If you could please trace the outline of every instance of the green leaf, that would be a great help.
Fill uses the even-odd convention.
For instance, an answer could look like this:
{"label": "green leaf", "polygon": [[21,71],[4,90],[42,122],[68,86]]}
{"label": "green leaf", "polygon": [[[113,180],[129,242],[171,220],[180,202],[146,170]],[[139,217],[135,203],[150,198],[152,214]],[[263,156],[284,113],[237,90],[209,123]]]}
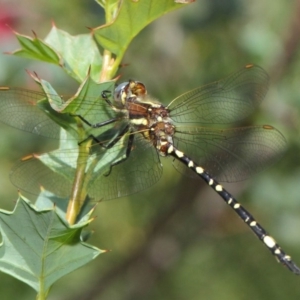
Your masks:
{"label": "green leaf", "polygon": [[91,68],[90,73],[92,78],[97,82],[99,82],[100,75],[102,64],[102,58],[100,54],[96,44],[93,39],[92,34],[84,34],[73,36],[68,33],[53,26],[49,34],[45,39],[45,43],[49,44],[54,49],[60,54],[63,59],[63,64],[62,66],[70,76],[81,82],[85,79],[90,68]]}
{"label": "green leaf", "polygon": [[0,247],[0,270],[26,283],[41,294],[46,294],[53,283],[63,276],[93,260],[98,255],[104,251],[82,242],[80,237],[82,229],[88,225],[90,221],[82,221],[73,226],[69,226],[62,218],[57,215],[55,207],[48,209],[39,210],[22,196],[18,201],[13,212],[0,210],[0,216],[1,232],[3,240]]}
{"label": "green leaf", "polygon": [[[113,148],[103,150],[98,144],[89,147],[87,153],[81,152],[78,147],[74,148],[66,148],[65,143],[61,143],[60,148],[53,151],[32,157],[19,165],[18,171],[23,175],[24,183],[20,183],[16,185],[23,190],[27,191],[28,186],[30,185],[34,187],[35,194],[38,194],[40,186],[49,191],[61,197],[68,197],[70,194],[76,170],[78,164],[86,164],[85,170],[87,178],[83,179],[87,181],[87,190],[89,194],[96,201],[100,200],[102,195],[99,195],[99,187],[94,185],[95,180],[106,179],[105,175],[110,169],[111,164],[123,158],[126,152],[126,148],[122,145],[127,142],[123,140],[129,138],[126,136],[116,143]],[[108,134],[113,135],[112,130]],[[117,129],[115,134],[120,133]],[[33,189],[29,190],[33,193]],[[28,179],[30,176],[30,183]]]}
{"label": "green leaf", "polygon": [[[85,175],[84,181],[86,190],[95,203],[100,200],[109,198],[108,192],[111,193],[105,186],[109,181],[112,186],[120,179],[105,175],[110,171],[110,166],[123,158],[126,154],[126,148],[124,145],[128,144],[128,134],[123,137],[111,148],[105,149],[97,144],[89,146],[84,146],[83,151],[77,144],[75,140],[63,140],[60,144],[59,149],[39,155],[35,154],[31,156],[21,160],[14,165],[11,172],[11,180],[19,189],[32,194],[37,195],[41,192],[41,188],[51,192],[62,198],[69,198],[73,185],[76,169],[78,165],[84,165]],[[114,140],[122,128],[113,127],[105,131],[99,140]],[[67,133],[62,130],[62,135]],[[143,155],[143,147],[140,147]],[[114,182],[110,182],[112,177]],[[63,135],[62,138],[67,138]]]}
{"label": "green leaf", "polygon": [[34,38],[19,34],[20,33],[15,32],[16,37],[18,40],[22,48],[13,52],[14,55],[26,58],[40,60],[46,62],[55,64],[59,65],[63,62],[61,62],[61,58],[57,52],[52,48],[41,40],[35,36]]}
{"label": "green leaf", "polygon": [[[97,3],[105,10],[107,19],[110,19],[113,15],[114,12],[116,11],[119,4],[120,0],[96,0]],[[105,20],[107,21],[109,20]]]}
{"label": "green leaf", "polygon": [[139,0],[141,1],[123,0],[117,16],[113,22],[109,24],[94,28],[95,37],[102,47],[120,57],[123,57],[125,51],[128,47],[132,39],[145,27],[150,23],[164,14],[179,8],[187,4],[178,4],[173,0]]}
{"label": "green leaf", "polygon": [[[35,203],[35,207],[39,210],[37,211],[53,209],[54,205],[55,206],[55,210],[58,215],[61,219],[65,219],[68,203],[69,205],[69,197],[63,198],[57,196],[49,191],[42,189]],[[91,203],[90,199],[86,199],[86,204],[82,209],[80,213],[77,218],[77,223],[81,223],[86,222],[90,219],[91,212],[95,209],[95,204]]]}
{"label": "green leaf", "polygon": [[[104,100],[101,95],[103,91],[113,92],[115,85],[115,81],[109,81],[101,83],[97,83],[88,75],[78,89],[75,95],[67,99],[60,97],[50,83],[44,80],[39,78],[35,74],[30,74],[33,79],[41,86],[45,94],[45,99],[38,101],[37,106],[42,110],[54,121],[67,131],[79,142],[86,138],[91,134],[95,136],[102,132],[103,128],[97,129],[82,123],[78,128],[78,123],[72,115],[79,115],[84,118],[90,123],[93,124],[103,122],[115,117],[115,113]],[[78,132],[83,129],[84,127],[84,132]]]}
{"label": "green leaf", "polygon": [[12,54],[26,58],[40,60],[46,62],[55,64],[61,67],[71,76],[78,81],[81,82],[85,79],[90,69],[91,77],[97,82],[99,81],[102,64],[102,58],[95,42],[93,39],[92,34],[84,34],[73,36],[64,31],[59,29],[53,25],[51,30],[44,41],[36,37],[33,38],[14,32],[22,48],[13,52]]}

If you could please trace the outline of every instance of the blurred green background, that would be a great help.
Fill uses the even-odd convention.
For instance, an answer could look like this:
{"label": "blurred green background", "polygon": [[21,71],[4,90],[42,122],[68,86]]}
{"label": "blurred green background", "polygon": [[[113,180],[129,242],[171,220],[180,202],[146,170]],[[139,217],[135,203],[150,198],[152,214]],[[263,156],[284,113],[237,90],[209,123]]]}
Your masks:
{"label": "blurred green background", "polygon": [[[152,188],[130,197],[99,204],[95,214],[97,218],[90,226],[95,232],[90,242],[100,248],[111,250],[83,268],[72,273],[56,283],[51,291],[49,299],[95,299],[108,300],[153,299],[157,300],[230,299],[248,300],[257,299],[300,299],[300,278],[294,275],[277,263],[268,251],[218,196],[200,181],[184,178],[173,169],[170,160],[163,158],[164,172],[162,179]],[[193,4],[163,17],[142,31],[130,46],[124,60],[129,65],[119,71],[125,80],[129,78],[143,81],[152,95],[166,104],[185,91],[221,78],[249,63],[254,63],[263,67],[271,75],[271,84],[266,99],[247,124],[269,124],[279,129],[285,136],[288,142],[288,149],[282,160],[273,167],[244,182],[224,185],[244,205],[300,265],[300,126],[299,122],[300,102],[300,53],[298,44],[300,40],[300,1],[270,0],[197,0]],[[49,31],[53,20],[59,28],[74,35],[88,32],[87,27],[96,27],[104,22],[102,9],[92,1],[0,0],[0,84],[38,89],[24,69],[37,72],[40,77],[49,81],[60,93],[72,93],[76,88],[77,84],[56,67],[3,54],[3,52],[15,50],[18,46],[10,28],[24,34],[31,35],[31,29],[42,39]],[[21,132],[1,124],[0,145],[0,186],[1,208],[12,209],[17,198],[17,190],[9,183],[8,174],[14,161],[29,153],[47,151],[53,146],[43,138]],[[34,299],[35,293],[31,288],[4,274],[0,274],[0,299]]]}

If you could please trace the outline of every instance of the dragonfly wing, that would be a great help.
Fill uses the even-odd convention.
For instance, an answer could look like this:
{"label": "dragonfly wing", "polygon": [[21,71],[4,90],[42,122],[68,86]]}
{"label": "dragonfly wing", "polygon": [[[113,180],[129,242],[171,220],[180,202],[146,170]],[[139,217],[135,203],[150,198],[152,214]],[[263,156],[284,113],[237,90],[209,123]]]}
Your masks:
{"label": "dragonfly wing", "polygon": [[249,65],[224,79],[192,90],[178,97],[171,102],[168,107],[172,120],[179,123],[223,124],[227,124],[236,122],[245,118],[253,112],[256,107],[260,104],[268,90],[269,77],[263,69],[254,65]]}
{"label": "dragonfly wing", "polygon": [[[177,127],[175,137],[175,145],[179,150],[183,152],[217,179],[224,182],[233,182],[243,180],[273,164],[278,160],[283,153],[286,147],[286,143],[285,139],[281,133],[273,127],[267,126],[259,126],[243,127],[223,130],[201,127]],[[193,173],[175,159],[174,167],[180,172],[186,175]]]}
{"label": "dragonfly wing", "polygon": [[[68,138],[77,140],[81,140],[83,136],[78,137],[78,129],[76,121],[70,114],[79,115],[91,124],[100,123],[104,122],[115,117],[115,113],[99,95],[94,97],[77,98],[70,103],[68,102],[70,112],[63,112],[55,111],[50,104],[52,100],[60,96],[56,95],[48,94],[49,101],[46,97],[45,93],[36,91],[32,91],[20,88],[16,88],[0,87],[0,121],[1,121],[11,126],[28,132],[47,137],[56,139],[60,139],[60,129],[63,128],[71,132],[73,136]],[[83,126],[86,132],[85,137],[92,135],[97,136],[107,129],[110,125],[98,128],[93,128],[83,122]]]}
{"label": "dragonfly wing", "polygon": [[6,88],[8,89],[0,88],[0,121],[1,121],[13,127],[32,133],[52,138],[59,139],[59,134],[60,126],[47,116],[42,110],[38,108],[37,101],[41,100],[46,97],[41,93],[27,90],[19,88]]}
{"label": "dragonfly wing", "polygon": [[160,178],[162,174],[162,167],[156,150],[151,143],[140,134],[136,134],[134,140],[129,157],[124,161],[117,165],[113,166],[109,174],[102,174],[94,179],[88,189],[91,197],[98,200],[108,200],[125,196],[139,192],[155,184]]}
{"label": "dragonfly wing", "polygon": [[55,172],[48,167],[44,164],[38,159],[33,156],[30,158],[25,160],[21,160],[16,163],[12,168],[10,174],[10,179],[13,184],[19,189],[26,192],[35,195],[41,194],[41,187],[53,193],[62,198],[69,197],[70,195],[72,185],[72,181],[60,173]]}
{"label": "dragonfly wing", "polygon": [[126,152],[126,146],[122,140],[109,149],[104,149],[96,144],[90,147],[90,153],[82,154],[78,154],[78,148],[70,149],[61,149],[40,155],[34,155],[28,158],[21,160],[14,165],[11,171],[10,176],[11,182],[20,189],[31,194],[37,195],[41,192],[41,187],[64,199],[70,196],[77,163],[84,163],[87,159],[88,165],[86,168],[89,179],[87,186],[87,190],[90,197],[95,201],[104,200],[108,200],[125,196],[141,191],[151,186],[160,179],[162,172],[162,167],[156,150],[150,142],[140,135],[136,134],[129,158],[114,166],[110,170],[110,165],[120,160]]}

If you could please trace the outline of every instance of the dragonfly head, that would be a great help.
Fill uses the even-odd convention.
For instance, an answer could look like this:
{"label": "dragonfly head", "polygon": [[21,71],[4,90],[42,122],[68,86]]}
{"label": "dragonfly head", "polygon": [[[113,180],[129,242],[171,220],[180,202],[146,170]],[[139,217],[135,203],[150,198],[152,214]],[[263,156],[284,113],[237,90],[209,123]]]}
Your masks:
{"label": "dragonfly head", "polygon": [[145,85],[139,81],[129,80],[129,82],[125,82],[120,84],[115,88],[114,95],[114,100],[116,105],[120,107],[123,107],[128,99],[132,97],[142,97],[146,95],[147,91]]}

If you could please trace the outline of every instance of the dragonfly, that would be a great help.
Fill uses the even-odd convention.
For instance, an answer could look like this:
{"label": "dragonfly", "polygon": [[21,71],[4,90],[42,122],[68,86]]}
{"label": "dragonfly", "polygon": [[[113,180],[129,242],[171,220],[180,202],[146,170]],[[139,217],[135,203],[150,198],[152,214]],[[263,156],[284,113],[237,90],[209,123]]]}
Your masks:
{"label": "dragonfly", "polygon": [[[300,269],[261,225],[254,218],[218,181],[231,182],[242,180],[275,163],[285,150],[286,142],[282,134],[272,126],[268,125],[239,127],[230,127],[230,125],[244,119],[252,113],[264,98],[268,90],[269,76],[261,67],[251,64],[223,79],[187,92],[174,99],[166,106],[148,95],[145,85],[141,82],[132,80],[119,84],[112,93],[104,90],[98,102],[99,107],[91,106],[91,99],[85,99],[81,105],[87,108],[84,115],[70,113],[69,117],[91,129],[81,142],[67,135],[59,135],[59,125],[40,110],[37,104],[43,93],[7,87],[0,88],[0,120],[14,127],[37,134],[53,138],[61,137],[67,145],[72,138],[79,144],[90,139],[89,156],[93,170],[89,178],[87,188],[89,195],[94,199],[108,200],[125,196],[144,190],[158,181],[162,174],[161,157],[171,157],[175,168],[184,175],[196,178],[200,178],[224,200],[281,263],[294,273],[300,275]],[[59,165],[55,168],[48,168],[43,156],[35,155],[23,159],[14,166],[11,173],[11,180],[18,188],[38,195],[40,186],[62,197],[69,197],[74,173],[65,171],[70,169],[75,170],[75,164],[80,164],[78,148],[71,149],[61,143],[62,148],[51,154],[46,154],[46,161],[50,159]],[[99,122],[90,122],[98,118]],[[93,130],[99,130],[94,135]]]}

